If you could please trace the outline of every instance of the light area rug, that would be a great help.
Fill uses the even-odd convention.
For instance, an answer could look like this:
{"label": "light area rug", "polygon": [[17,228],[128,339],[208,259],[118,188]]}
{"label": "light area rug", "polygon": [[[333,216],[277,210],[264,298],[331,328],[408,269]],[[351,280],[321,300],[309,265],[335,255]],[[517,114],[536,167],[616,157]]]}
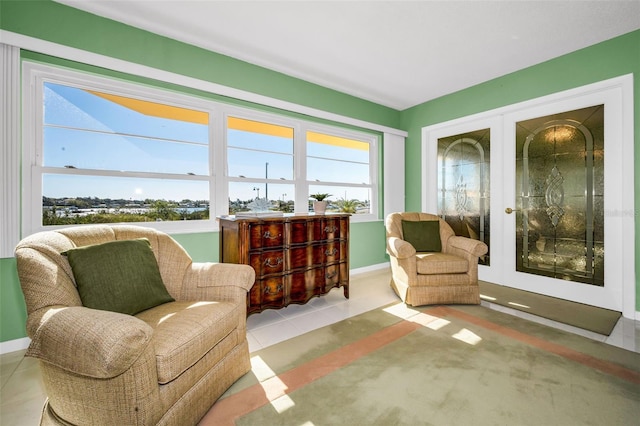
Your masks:
{"label": "light area rug", "polygon": [[570,325],[604,335],[610,335],[616,324],[621,316],[621,312],[606,309],[561,299],[482,281],[479,282],[481,298],[486,301]]}
{"label": "light area rug", "polygon": [[202,419],[201,425],[382,425],[632,425],[640,419],[640,354],[632,352],[478,306],[446,306],[410,308],[400,303],[375,310],[308,333],[252,353],[252,370],[233,385]]}

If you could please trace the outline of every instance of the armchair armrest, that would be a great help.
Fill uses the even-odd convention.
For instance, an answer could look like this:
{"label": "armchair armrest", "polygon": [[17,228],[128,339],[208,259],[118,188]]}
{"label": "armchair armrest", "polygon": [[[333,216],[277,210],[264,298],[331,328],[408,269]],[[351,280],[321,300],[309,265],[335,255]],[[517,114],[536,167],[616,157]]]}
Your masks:
{"label": "armchair armrest", "polygon": [[245,303],[246,295],[253,285],[255,281],[255,271],[251,266],[240,264],[202,262],[200,263],[194,263],[187,270],[184,276],[181,299],[184,300],[224,300],[241,301]]}
{"label": "armchair armrest", "polygon": [[453,236],[448,239],[447,244],[447,252],[461,251],[465,252],[474,257],[479,257],[487,253],[488,249],[487,245],[481,241],[465,237],[457,236]]}
{"label": "armchair armrest", "polygon": [[387,245],[388,251],[390,255],[399,259],[404,259],[409,258],[415,255],[416,251],[414,247],[408,242],[397,237],[389,237],[387,240]]}
{"label": "armchair armrest", "polygon": [[56,366],[62,369],[79,375],[102,379],[114,377],[121,374],[131,367],[149,344],[154,330],[143,321],[129,315],[77,306],[73,307],[49,307],[41,318],[26,354]]}

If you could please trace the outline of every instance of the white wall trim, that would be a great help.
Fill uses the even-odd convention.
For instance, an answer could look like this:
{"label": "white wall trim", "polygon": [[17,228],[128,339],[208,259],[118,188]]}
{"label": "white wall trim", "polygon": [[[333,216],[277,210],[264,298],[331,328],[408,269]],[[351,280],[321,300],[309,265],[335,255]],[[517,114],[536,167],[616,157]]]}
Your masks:
{"label": "white wall trim", "polygon": [[2,160],[0,171],[0,219],[0,258],[8,258],[13,257],[14,248],[19,241],[20,237],[20,153],[21,146],[20,129],[21,110],[20,105],[20,53],[18,48],[4,44],[0,44],[0,73],[3,77],[0,82],[0,156]]}
{"label": "white wall trim", "polygon": [[384,195],[383,220],[386,220],[387,215],[394,212],[404,211],[405,207],[405,137],[398,135],[385,133],[383,143],[383,181]]}
{"label": "white wall trim", "polygon": [[340,123],[361,127],[366,129],[394,134],[406,137],[409,134],[405,131],[305,106],[237,89],[211,82],[166,71],[160,69],[138,64],[67,46],[4,30],[0,30],[0,38],[4,43],[32,51],[105,68],[130,74],[137,75],[196,89],[258,104],[329,120]]}
{"label": "white wall trim", "polygon": [[27,349],[31,341],[31,339],[27,337],[18,339],[0,342],[0,355],[8,353]]}
{"label": "white wall trim", "polygon": [[382,263],[354,269],[350,269],[350,276],[355,276],[372,272],[377,272],[381,270],[388,269],[390,268],[390,263],[386,262]]}

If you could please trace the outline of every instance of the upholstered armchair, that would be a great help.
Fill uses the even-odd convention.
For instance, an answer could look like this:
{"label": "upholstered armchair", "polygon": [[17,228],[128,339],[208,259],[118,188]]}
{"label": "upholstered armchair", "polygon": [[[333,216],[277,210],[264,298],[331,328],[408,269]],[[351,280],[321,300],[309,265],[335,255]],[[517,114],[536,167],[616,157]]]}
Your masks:
{"label": "upholstered armchair", "polygon": [[124,225],[90,225],[34,234],[22,240],[16,248],[17,268],[27,307],[27,331],[31,342],[26,355],[39,359],[47,397],[41,420],[41,424],[114,425],[195,425],[227,388],[251,369],[246,334],[246,295],[254,281],[254,270],[248,265],[194,263],[185,250],[167,234],[148,228]]}
{"label": "upholstered armchair", "polygon": [[436,215],[419,212],[396,212],[388,215],[385,222],[387,242],[387,251],[390,257],[392,276],[390,285],[403,302],[413,306],[437,304],[480,304],[478,281],[478,258],[487,253],[488,247],[484,242],[455,235],[450,226]]}

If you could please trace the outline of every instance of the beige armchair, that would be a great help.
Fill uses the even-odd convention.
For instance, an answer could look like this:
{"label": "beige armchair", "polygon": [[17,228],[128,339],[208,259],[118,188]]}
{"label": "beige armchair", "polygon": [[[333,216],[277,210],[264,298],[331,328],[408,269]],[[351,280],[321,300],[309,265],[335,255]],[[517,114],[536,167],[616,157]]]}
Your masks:
{"label": "beige armchair", "polygon": [[[227,388],[251,369],[246,334],[246,295],[254,281],[254,270],[246,265],[207,263],[194,263],[184,249],[167,234],[147,228],[124,225],[90,225],[34,234],[22,240],[16,248],[17,268],[27,307],[27,332],[31,340],[26,356],[38,358],[48,398],[42,414],[41,424],[114,425],[195,425]],[[79,291],[76,265],[62,253],[74,248],[142,238],[148,259],[155,257],[161,278],[172,300],[133,315],[85,307]],[[116,274],[117,265],[111,269]]]}
{"label": "beige armchair", "polygon": [[[400,212],[387,215],[386,222],[387,249],[390,259],[392,273],[391,286],[403,302],[413,306],[437,304],[480,304],[478,281],[478,257],[487,253],[488,248],[485,243],[465,237],[455,236],[450,226],[436,215],[418,212]],[[432,241],[419,242],[431,251],[418,251],[408,240],[421,239],[424,235],[405,235],[402,228],[415,229],[419,225],[429,225],[433,232]],[[432,221],[427,224],[415,224],[426,221]],[[412,222],[407,224],[402,221]]]}

